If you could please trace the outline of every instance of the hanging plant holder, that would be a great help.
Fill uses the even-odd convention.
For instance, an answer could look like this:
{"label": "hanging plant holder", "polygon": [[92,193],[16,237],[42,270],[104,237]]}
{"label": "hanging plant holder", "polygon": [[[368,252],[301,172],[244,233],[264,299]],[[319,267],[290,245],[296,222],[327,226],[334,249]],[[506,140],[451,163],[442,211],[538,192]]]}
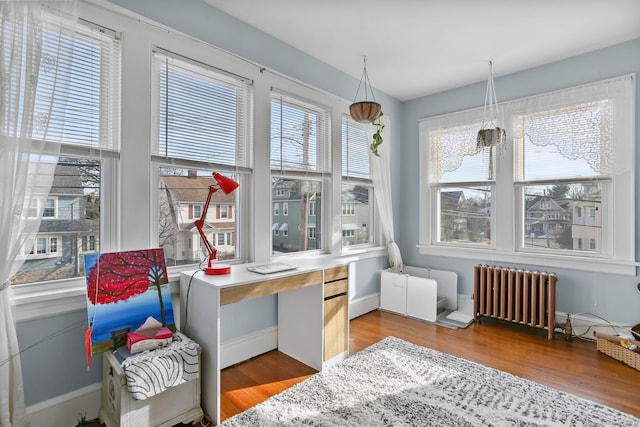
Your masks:
{"label": "hanging plant holder", "polygon": [[380,115],[381,111],[381,105],[374,101],[362,101],[351,104],[349,108],[351,117],[358,122],[364,123],[368,122],[372,123],[377,120]]}
{"label": "hanging plant holder", "polygon": [[497,125],[499,113],[498,105],[492,72],[492,63],[490,60],[489,65],[489,75],[487,83],[483,113],[483,123],[477,135],[477,149],[479,150],[501,146],[506,143],[506,130]]}
{"label": "hanging plant holder", "polygon": [[[369,79],[366,67],[366,55],[364,58],[364,64],[363,71],[353,102],[349,108],[351,117],[357,122],[364,123],[368,122],[373,123],[381,116],[381,105],[375,101],[375,97]],[[364,82],[364,100],[358,102],[357,100],[360,89]],[[371,96],[371,100],[369,100],[369,93]]]}
{"label": "hanging plant holder", "polygon": [[506,142],[506,130],[499,127],[493,128],[479,129],[477,136],[477,149],[496,147],[494,146],[499,146]]}

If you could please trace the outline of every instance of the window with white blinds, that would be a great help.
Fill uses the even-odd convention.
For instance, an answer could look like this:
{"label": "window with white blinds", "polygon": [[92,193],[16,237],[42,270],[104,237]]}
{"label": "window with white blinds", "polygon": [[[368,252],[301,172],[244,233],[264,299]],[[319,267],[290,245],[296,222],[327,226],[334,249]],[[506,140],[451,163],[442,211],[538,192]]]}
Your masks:
{"label": "window with white blinds", "polygon": [[272,91],[271,106],[271,171],[299,171],[325,173],[331,171],[330,130],[330,110],[302,99]]}
{"label": "window with white blinds", "polygon": [[370,244],[374,242],[373,217],[374,189],[370,174],[370,147],[372,140],[372,136],[375,131],[374,126],[368,123],[355,122],[350,116],[345,114],[342,118],[342,178],[341,199],[342,207],[341,211],[342,247],[361,244]]}
{"label": "window with white blinds", "polygon": [[154,103],[158,108],[154,120],[154,130],[156,134],[153,139],[152,154],[164,158],[191,160],[242,168],[251,168],[251,125],[252,81],[183,57],[156,48],[153,55],[154,91],[153,89]]}
{"label": "window with white blinds", "polygon": [[366,123],[361,123],[353,121],[348,115],[344,115],[342,119],[342,177],[349,177],[370,179],[370,168],[369,155],[372,136],[375,131],[373,125]]}
{"label": "window with white blinds", "polygon": [[120,83],[120,42],[118,34],[110,30],[81,20],[78,24],[72,23],[68,29],[50,26],[46,18],[42,23],[42,56],[39,66],[34,104],[32,139],[60,144],[60,156],[55,158],[56,165],[49,196],[42,210],[42,220],[37,234],[35,248],[22,255],[25,261],[18,272],[10,280],[14,284],[41,282],[56,286],[64,279],[83,277],[84,254],[98,252],[106,246],[104,242],[112,236],[102,217],[115,202],[100,192],[116,179],[112,175],[119,151]]}
{"label": "window with white blinds", "polygon": [[330,177],[331,165],[330,132],[331,126],[330,109],[293,95],[289,95],[278,91],[271,91],[271,116],[270,159],[272,190],[272,204],[288,203],[288,215],[284,217],[272,216],[272,254],[298,252],[323,249],[322,228],[323,201],[328,199],[323,197],[325,181]]}
{"label": "window with white blinds", "polygon": [[44,21],[42,28],[42,59],[38,76],[34,113],[33,138],[73,145],[117,151],[119,147],[119,135],[120,45],[119,39],[113,31],[83,22],[75,28],[75,32],[52,30]]}
{"label": "window with white blinds", "polygon": [[[420,120],[421,167],[422,217],[429,218],[428,225],[421,222],[421,245],[423,253],[442,254],[446,245],[476,250],[491,249],[506,261],[522,261],[516,256],[510,257],[505,254],[521,252],[553,264],[562,256],[602,260],[618,266],[632,262],[635,256],[633,236],[634,222],[634,130],[635,74],[502,103],[508,145],[497,151],[492,159],[485,158],[485,153],[476,149],[476,135],[482,115],[482,108]],[[586,265],[575,262],[581,268]]]}

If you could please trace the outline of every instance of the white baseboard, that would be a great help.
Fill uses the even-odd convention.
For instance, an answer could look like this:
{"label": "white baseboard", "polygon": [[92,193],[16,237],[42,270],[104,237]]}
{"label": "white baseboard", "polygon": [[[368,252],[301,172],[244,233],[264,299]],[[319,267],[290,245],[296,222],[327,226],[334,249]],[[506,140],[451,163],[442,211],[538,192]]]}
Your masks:
{"label": "white baseboard", "polygon": [[365,314],[371,311],[378,309],[380,305],[380,293],[375,293],[354,300],[349,303],[349,318],[350,320]]}
{"label": "white baseboard", "polygon": [[95,383],[74,391],[30,406],[26,408],[27,414],[27,418],[31,427],[75,426],[80,418],[84,415],[88,421],[97,418],[101,404],[101,393],[102,383]]}
{"label": "white baseboard", "polygon": [[275,349],[278,347],[278,332],[277,325],[257,332],[240,337],[240,338],[224,342],[221,346],[221,369],[225,368],[248,359]]}

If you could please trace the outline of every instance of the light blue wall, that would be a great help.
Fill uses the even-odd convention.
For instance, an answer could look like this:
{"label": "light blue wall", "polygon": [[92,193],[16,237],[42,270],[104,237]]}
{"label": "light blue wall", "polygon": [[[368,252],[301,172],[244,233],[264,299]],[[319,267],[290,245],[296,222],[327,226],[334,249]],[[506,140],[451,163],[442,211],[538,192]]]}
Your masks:
{"label": "light blue wall", "polygon": [[26,404],[31,405],[61,395],[72,392],[88,385],[101,381],[101,357],[93,356],[91,364],[91,370],[87,369],[87,362],[84,344],[84,333],[87,327],[87,314],[86,310],[66,314],[50,318],[21,322],[16,325],[18,339],[21,352],[21,358]]}
{"label": "light blue wall", "polygon": [[[347,99],[353,98],[357,80],[209,6],[202,0],[115,0],[114,3],[258,63]],[[419,256],[416,248],[418,223],[418,120],[424,117],[480,106],[484,98],[484,81],[477,84],[402,104],[384,94],[376,93],[376,97],[384,106],[385,115],[391,119],[393,150],[392,163],[396,240],[399,244],[405,264],[458,271],[460,279],[459,292],[471,294],[471,269],[478,261]],[[84,356],[84,335],[86,312],[81,311],[60,316],[19,323],[17,329],[20,346],[24,351],[22,359],[27,404],[31,405],[100,381],[100,357],[93,358],[91,371],[87,372]],[[509,76],[495,79],[501,101],[507,100],[631,72],[640,72],[640,40],[628,43]],[[640,319],[640,295],[635,286],[639,278],[555,270],[559,273],[558,309],[574,313],[593,312],[614,321],[636,324]],[[248,312],[259,311],[262,321],[233,309],[225,313],[224,323],[235,323],[235,327],[225,333],[225,340],[275,324],[275,299],[269,297],[249,303]],[[378,270],[386,266],[383,257],[358,262],[355,270],[357,279],[356,298],[379,291]]]}
{"label": "light blue wall", "polygon": [[[423,118],[482,106],[487,82],[483,82],[407,102],[403,105],[402,134],[403,148],[397,151],[402,168],[395,170],[393,174],[396,180],[404,184],[399,206],[402,219],[397,239],[405,264],[456,271],[459,275],[459,293],[473,294],[473,266],[479,263],[491,263],[486,259],[454,259],[420,255],[416,246],[418,242],[419,208],[418,203],[419,181],[418,146],[418,121]],[[631,73],[640,73],[640,38],[633,41],[495,79],[495,84],[499,100],[506,101]],[[558,274],[557,297],[557,310],[572,313],[593,313],[615,323],[634,325],[640,321],[640,293],[636,287],[640,277],[593,273],[572,270],[552,269]],[[636,212],[640,214],[640,173],[636,168]],[[636,83],[636,106],[640,100],[640,85]],[[636,232],[636,249],[640,248],[640,233]],[[636,122],[640,124],[640,108],[636,107]],[[640,149],[636,149],[636,165],[640,164]],[[533,265],[513,265],[518,267],[545,268]],[[640,132],[636,131],[636,148],[640,140]],[[635,229],[640,230],[637,219]]]}

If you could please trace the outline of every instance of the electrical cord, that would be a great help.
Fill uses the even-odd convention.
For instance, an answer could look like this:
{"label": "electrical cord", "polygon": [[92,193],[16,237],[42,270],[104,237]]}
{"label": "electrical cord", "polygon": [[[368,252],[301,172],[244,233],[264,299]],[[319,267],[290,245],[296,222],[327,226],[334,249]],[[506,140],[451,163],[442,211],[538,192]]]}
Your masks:
{"label": "electrical cord", "polygon": [[[585,312],[581,312],[570,315],[574,331],[573,336],[579,339],[591,342],[596,342],[597,340],[593,335],[589,336],[587,335],[593,328],[600,327],[607,327],[612,328],[615,334],[618,335],[619,333],[618,328],[630,328],[630,326],[622,325],[615,325],[606,319],[600,316],[596,315],[592,313]],[[600,324],[576,325],[579,326],[586,326],[586,330],[578,335],[575,331],[576,327],[575,321],[575,317],[580,315],[585,315],[590,316],[596,318],[605,322],[606,323]]]}
{"label": "electrical cord", "polygon": [[83,319],[83,321],[72,324],[45,337],[27,346],[21,348],[18,352],[11,355],[5,359],[0,362],[0,366],[4,366],[17,356],[34,347],[45,342],[58,337],[71,331],[78,328],[85,327],[87,323]]}
{"label": "electrical cord", "polygon": [[[189,299],[190,291],[193,279],[196,273],[200,271],[205,271],[201,268],[195,271],[194,271],[190,278],[187,288],[187,292],[185,298],[185,317],[183,325],[183,332],[186,332],[187,328],[188,319]],[[201,267],[202,262],[201,262],[199,267]]]}

